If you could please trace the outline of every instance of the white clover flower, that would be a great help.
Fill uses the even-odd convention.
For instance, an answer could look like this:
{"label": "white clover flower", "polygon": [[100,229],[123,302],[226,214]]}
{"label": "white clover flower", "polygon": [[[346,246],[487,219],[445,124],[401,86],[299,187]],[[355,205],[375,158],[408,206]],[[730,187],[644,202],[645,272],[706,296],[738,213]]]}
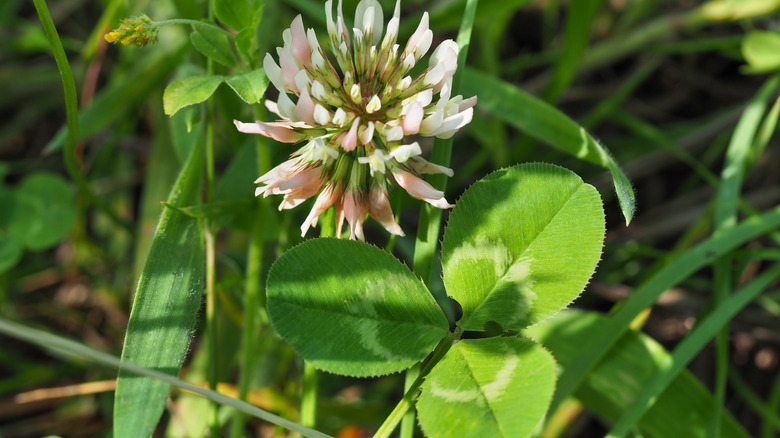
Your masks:
{"label": "white clover flower", "polygon": [[439,208],[451,208],[443,194],[418,176],[424,173],[438,173],[452,176],[452,170],[429,162],[420,156],[421,150],[417,142],[404,142],[404,136],[417,135],[448,138],[471,121],[476,98],[451,97],[452,78],[457,66],[458,46],[453,40],[445,40],[433,51],[427,68],[415,77],[408,74],[431,48],[433,38],[426,13],[403,49],[396,41],[399,27],[400,4],[398,0],[383,37],[384,19],[381,7],[377,0],[361,0],[356,9],[354,27],[351,32],[347,29],[339,0],[335,21],[333,17],[333,0],[324,3],[331,58],[319,43],[313,29],[305,30],[300,14],[283,33],[284,46],[276,49],[278,63],[270,53],[263,60],[263,66],[270,81],[279,91],[277,102],[266,102],[266,106],[281,119],[274,122],[235,123],[239,131],[263,135],[285,143],[308,142],[286,161],[259,178],[256,195],[285,195],[279,210],[292,208],[319,193],[311,211],[301,228],[303,236],[323,212],[332,206],[336,207],[339,236],[345,219],[350,225],[350,239],[363,239],[363,224],[367,213],[393,234],[404,235],[394,219],[387,192],[388,182],[404,189],[413,197],[427,202]]}

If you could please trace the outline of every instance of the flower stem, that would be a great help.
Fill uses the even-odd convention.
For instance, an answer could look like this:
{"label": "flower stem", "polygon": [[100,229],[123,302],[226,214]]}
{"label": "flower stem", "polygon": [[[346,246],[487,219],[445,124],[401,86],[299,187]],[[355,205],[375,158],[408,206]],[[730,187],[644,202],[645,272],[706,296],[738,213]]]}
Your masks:
{"label": "flower stem", "polygon": [[[216,316],[216,296],[214,288],[215,280],[215,258],[214,235],[207,220],[203,222],[206,254],[206,335],[208,340],[207,344],[209,349],[208,360],[208,373],[209,388],[216,391],[217,383],[218,334]],[[212,402],[209,409],[209,422],[211,430],[211,436],[219,436],[218,405]]]}
{"label": "flower stem", "polygon": [[301,424],[307,427],[315,428],[316,424],[318,385],[319,377],[318,372],[314,366],[304,361],[303,382],[303,391],[301,409]]}
{"label": "flower stem", "polygon": [[[211,222],[207,217],[205,221],[206,251],[206,296],[207,300],[206,311],[207,326],[206,328],[207,344],[209,348],[208,373],[209,388],[216,391],[218,380],[219,337],[216,314],[215,271],[215,248],[214,243],[215,231]],[[211,203],[214,199],[215,188],[214,165],[214,100],[210,99],[206,102],[205,111],[205,132],[206,180],[206,200]],[[213,402],[209,405],[209,414],[210,436],[215,437],[220,436],[220,428],[218,411],[220,406]],[[214,22],[214,2],[210,0],[208,4],[208,22]],[[208,56],[206,62],[207,74],[214,75],[214,61]]]}
{"label": "flower stem", "polygon": [[107,204],[95,196],[90,187],[86,178],[82,175],[79,161],[75,154],[79,138],[78,105],[78,100],[75,83],[71,68],[45,0],[34,0],[34,4],[42,24],[58,68],[63,86],[68,132],[63,155],[67,171],[78,187],[80,192],[91,203],[106,214],[112,221],[131,234],[133,234],[133,228],[129,221],[122,217]]}
{"label": "flower stem", "polygon": [[449,333],[446,337],[441,340],[434,350],[433,354],[422,370],[409,387],[402,398],[374,435],[374,438],[388,438],[405,415],[413,405],[415,400],[419,393],[421,384],[434,367],[446,354],[455,342],[459,340],[463,333],[462,329],[458,328],[453,332]]}
{"label": "flower stem", "polygon": [[[241,369],[238,385],[238,395],[240,400],[246,400],[248,395],[255,361],[255,345],[260,333],[268,323],[268,318],[265,308],[265,302],[261,282],[264,237],[265,231],[264,227],[269,210],[268,203],[264,198],[260,197],[256,202],[255,210],[256,214],[248,251],[245,283],[245,298],[243,340],[241,363]],[[265,137],[257,135],[257,162],[258,174],[263,174],[269,170],[270,154]],[[231,430],[231,437],[238,438],[245,436],[244,427],[246,415],[238,411],[234,417]],[[255,105],[255,119],[261,121],[264,117],[264,110],[262,105]]]}
{"label": "flower stem", "polygon": [[198,27],[207,28],[218,31],[229,38],[230,40],[234,40],[234,35],[228,31],[214,24],[209,22],[187,19],[178,18],[176,19],[171,19],[155,22],[155,26],[160,27],[166,25],[190,25],[194,27]]}
{"label": "flower stem", "polygon": [[[424,204],[421,209],[418,229],[413,260],[414,272],[421,277],[424,283],[430,287],[439,239],[442,211],[428,204]],[[477,6],[479,0],[467,0],[461,24],[456,41],[459,47],[458,62],[458,71],[463,71],[470,43],[472,29]],[[431,162],[442,166],[449,167],[452,153],[452,139],[444,139],[435,138]],[[405,387],[413,379],[413,375],[418,374],[414,380],[399,406],[403,403],[405,407],[400,408],[405,412],[412,406],[418,388],[413,385],[427,374],[426,370],[419,374],[419,368],[412,368],[407,373]],[[400,438],[412,438],[415,426],[415,414],[411,410],[408,415],[403,415]],[[434,175],[428,180],[431,185],[438,190],[445,191],[447,183],[446,175]],[[449,311],[448,303],[445,296],[436,298],[449,320],[454,313]],[[453,78],[453,96],[460,90],[460,75],[456,74]],[[407,400],[407,395],[413,392],[415,396]],[[431,360],[429,364],[437,362],[442,358],[438,358],[435,362]]]}

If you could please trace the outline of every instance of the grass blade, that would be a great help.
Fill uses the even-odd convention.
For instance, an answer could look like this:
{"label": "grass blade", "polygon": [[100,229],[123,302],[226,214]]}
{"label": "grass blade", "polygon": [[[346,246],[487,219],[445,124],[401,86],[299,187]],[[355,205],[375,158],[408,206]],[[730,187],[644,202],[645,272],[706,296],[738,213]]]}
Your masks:
{"label": "grass blade", "polygon": [[37,345],[42,348],[56,353],[91,361],[104,366],[115,368],[121,367],[123,371],[158,380],[198,394],[218,403],[235,408],[240,411],[312,438],[331,438],[327,435],[315,430],[309,429],[250,404],[184,381],[165,373],[152,369],[141,367],[125,362],[114,356],[104,352],[93,349],[80,343],[19,324],[0,318],[0,333]]}
{"label": "grass blade", "polygon": [[664,390],[716,333],[725,324],[744,307],[760,294],[767,287],[780,276],[780,265],[776,264],[749,283],[738,292],[727,299],[714,311],[700,323],[694,329],[677,347],[672,355],[661,363],[657,372],[635,399],[632,405],[624,412],[607,437],[614,438],[625,436]]}
{"label": "grass blade", "polygon": [[628,179],[605,148],[575,122],[552,106],[510,84],[476,70],[466,69],[463,76],[462,93],[467,96],[476,94],[479,100],[478,108],[490,111],[493,115],[533,137],[578,158],[607,168],[611,173],[622,212],[628,224],[632,220],[635,208],[634,192]]}
{"label": "grass blade", "polygon": [[[176,376],[187,351],[201,300],[204,270],[204,250],[196,220],[167,208],[163,213],[149,251],[148,257],[137,288],[129,321],[122,354],[123,361]],[[156,427],[172,385],[151,378],[141,377],[120,369],[115,397],[114,418],[114,433],[116,437],[149,437]],[[203,157],[202,148],[193,148],[172,190],[167,202],[181,206],[197,203],[200,192]]]}
{"label": "grass blade", "polygon": [[562,51],[558,59],[550,82],[544,94],[545,101],[552,103],[556,102],[560,96],[571,83],[576,75],[580,61],[590,39],[591,27],[596,14],[605,0],[581,0],[569,3],[567,15],[565,38]]}
{"label": "grass blade", "polygon": [[780,206],[763,214],[747,219],[735,227],[705,241],[671,261],[634,291],[631,295],[614,314],[599,327],[588,340],[581,345],[580,352],[572,367],[565,369],[559,378],[558,386],[551,411],[573,392],[599,360],[623,334],[637,315],[653,304],[662,293],[687,277],[700,268],[713,262],[721,256],[731,251],[738,246],[780,225]]}
{"label": "grass blade", "polygon": [[[749,103],[736,127],[727,150],[725,164],[721,174],[721,181],[716,196],[713,222],[716,235],[734,226],[737,221],[737,212],[744,175],[751,152],[752,146],[756,144],[754,139],[768,100],[780,83],[780,76],[775,76],[766,82],[756,95]],[[716,363],[715,396],[712,408],[713,413],[708,432],[708,437],[716,437],[720,435],[720,414],[723,409],[729,365],[729,353],[728,326],[726,323],[716,338]],[[731,292],[733,282],[731,254],[727,254],[715,263],[712,304],[716,308],[722,305]]]}

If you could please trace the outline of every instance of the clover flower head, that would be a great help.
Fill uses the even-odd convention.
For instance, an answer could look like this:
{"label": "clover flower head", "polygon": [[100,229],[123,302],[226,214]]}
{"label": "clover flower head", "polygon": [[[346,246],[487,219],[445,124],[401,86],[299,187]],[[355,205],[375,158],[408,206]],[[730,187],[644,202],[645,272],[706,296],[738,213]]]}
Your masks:
{"label": "clover flower head", "polygon": [[121,25],[104,36],[105,40],[110,43],[114,43],[118,42],[124,45],[128,45],[132,44],[141,47],[146,47],[147,44],[157,42],[158,27],[147,15],[140,15],[140,16],[123,19]]}
{"label": "clover flower head", "polygon": [[388,198],[388,184],[398,185],[414,197],[442,209],[452,207],[440,192],[418,176],[427,173],[453,174],[451,169],[431,163],[420,156],[422,152],[419,143],[405,141],[405,136],[416,135],[449,138],[472,119],[476,97],[451,96],[452,78],[457,66],[458,46],[453,40],[445,40],[433,51],[426,69],[412,77],[410,73],[430,49],[434,37],[428,26],[428,14],[424,13],[418,27],[403,48],[397,43],[400,9],[399,0],[383,34],[384,20],[380,4],[375,0],[361,0],[356,9],[354,27],[351,32],[347,29],[339,0],[335,21],[333,17],[333,0],[325,1],[329,54],[321,45],[313,29],[305,30],[300,14],[283,33],[284,46],[277,48],[278,61],[270,54],[266,54],[263,63],[266,74],[279,93],[277,102],[265,102],[269,110],[280,117],[274,122],[235,123],[239,131],[263,135],[284,143],[303,144],[289,159],[259,178],[256,195],[285,195],[279,210],[293,208],[318,193],[313,208],[301,227],[302,235],[317,222],[319,215],[332,206],[336,207],[338,236],[345,220],[349,223],[351,239],[363,239],[363,222],[368,214],[392,234],[404,235],[395,220]]}

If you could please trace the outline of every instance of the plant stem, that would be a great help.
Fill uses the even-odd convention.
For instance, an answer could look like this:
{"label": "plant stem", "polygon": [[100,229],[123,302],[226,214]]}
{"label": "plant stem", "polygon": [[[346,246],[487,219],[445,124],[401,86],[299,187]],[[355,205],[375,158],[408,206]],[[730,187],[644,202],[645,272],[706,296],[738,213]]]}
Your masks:
{"label": "plant stem", "polygon": [[[215,280],[215,247],[214,243],[215,231],[212,227],[211,221],[207,218],[205,222],[206,251],[206,325],[207,344],[209,348],[208,373],[209,388],[216,391],[218,381],[219,335],[217,326]],[[215,188],[214,165],[214,100],[210,99],[206,102],[205,113],[205,138],[206,174],[206,200],[211,203],[214,199]],[[220,406],[212,402],[209,407],[209,414],[210,436],[215,437],[220,436],[220,428],[218,411]],[[208,0],[208,21],[213,24],[214,18],[214,0]],[[207,75],[214,75],[214,63],[211,57],[206,58]]]}
{"label": "plant stem", "polygon": [[301,409],[301,422],[304,426],[314,428],[316,424],[317,403],[318,391],[318,385],[319,377],[316,368],[307,362],[304,362],[303,381],[303,391]]}
{"label": "plant stem", "polygon": [[[206,331],[208,350],[208,368],[207,372],[209,385],[209,388],[216,391],[218,378],[217,374],[218,356],[218,336],[216,316],[216,294],[214,289],[215,279],[215,258],[214,235],[210,228],[208,221],[206,219],[203,226],[204,230],[206,257]],[[218,406],[213,402],[209,408],[209,422],[211,430],[211,436],[219,436]]]}
{"label": "plant stem", "polygon": [[[426,285],[430,287],[438,246],[442,215],[442,211],[426,203],[421,208],[415,245],[413,260],[414,273],[420,277]],[[467,0],[461,24],[456,41],[459,47],[458,60],[458,70],[463,71],[470,44],[471,34],[478,0]],[[450,163],[452,152],[453,139],[443,139],[435,138],[431,162],[447,167]],[[406,394],[399,405],[404,404],[402,417],[401,438],[412,438],[415,426],[415,416],[414,411],[410,411],[408,415],[404,415],[413,403],[414,398],[407,399]],[[414,393],[415,398],[417,391],[414,385],[425,372],[421,375],[418,366],[408,370],[405,380],[405,388],[409,387],[405,394]],[[443,175],[433,175],[429,180],[430,184],[438,190],[445,191],[447,184],[447,177]],[[460,81],[461,75],[456,74],[453,79],[452,93],[456,95],[460,88]],[[447,308],[446,296],[437,299],[449,320],[452,314]]]}
{"label": "plant stem", "polygon": [[200,27],[207,28],[218,31],[229,38],[230,40],[234,40],[234,35],[222,28],[212,23],[208,22],[186,19],[176,18],[178,19],[171,19],[155,22],[155,26],[174,25],[181,24],[186,25],[190,25],[194,27]]}
{"label": "plant stem", "polygon": [[76,156],[76,149],[79,139],[78,100],[74,78],[68,60],[47,6],[45,0],[34,0],[34,4],[42,24],[58,68],[63,86],[68,132],[63,155],[67,171],[78,187],[80,193],[86,197],[88,201],[102,211],[115,223],[132,235],[133,228],[129,221],[122,217],[107,204],[94,195],[86,179],[82,174],[79,162]]}
{"label": "plant stem", "polygon": [[[262,197],[257,199],[255,207],[255,219],[248,251],[245,283],[245,301],[241,364],[241,369],[238,385],[238,391],[239,399],[246,400],[248,395],[255,361],[255,346],[260,332],[268,323],[268,317],[265,308],[265,301],[262,293],[261,280],[265,224],[269,209],[267,201]],[[258,176],[266,173],[270,167],[270,154],[265,136],[256,136],[257,146],[257,160]],[[237,412],[233,420],[230,437],[237,438],[244,436],[244,425],[246,416],[242,412]],[[264,117],[264,110],[262,105],[254,105],[255,119],[261,121]]]}
{"label": "plant stem", "polygon": [[419,393],[421,384],[434,367],[446,354],[455,342],[459,340],[463,333],[462,329],[458,327],[455,331],[450,333],[441,340],[434,350],[433,354],[422,370],[407,390],[402,398],[374,435],[374,438],[388,438],[398,424],[404,418],[406,413],[413,405],[416,398]]}

